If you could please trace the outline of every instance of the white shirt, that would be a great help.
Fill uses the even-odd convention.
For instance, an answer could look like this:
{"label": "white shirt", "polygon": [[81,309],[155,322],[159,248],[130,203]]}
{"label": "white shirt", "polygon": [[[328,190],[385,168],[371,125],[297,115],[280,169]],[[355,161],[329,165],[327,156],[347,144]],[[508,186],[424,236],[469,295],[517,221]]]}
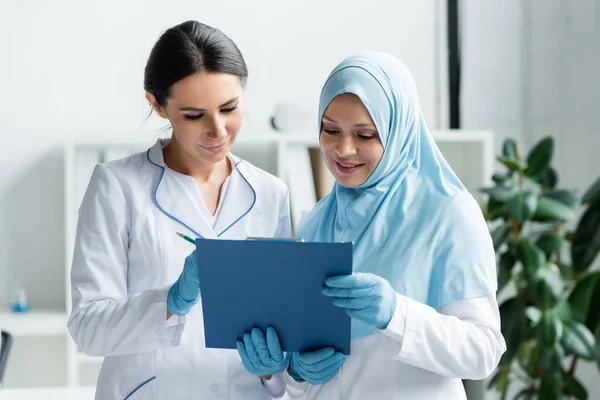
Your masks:
{"label": "white shirt", "polygon": [[311,385],[305,382],[299,383],[286,373],[287,391],[293,397],[304,396],[305,400],[320,399],[368,400],[389,399],[416,400],[467,399],[461,379],[477,380],[487,377],[497,366],[506,346],[500,331],[500,318],[495,294],[449,304],[437,311],[428,306],[397,294],[397,305],[394,315],[387,328],[379,333],[353,340],[351,346],[351,352],[335,377],[321,385]]}
{"label": "white shirt", "polygon": [[179,180],[182,186],[186,188],[191,199],[207,224],[214,229],[220,212],[222,208],[223,200],[226,196],[227,190],[229,186],[230,179],[229,175],[222,184],[216,211],[215,209],[215,214],[211,214],[204,200],[200,191],[196,184],[195,191],[192,187],[191,183],[195,183],[192,177],[167,168],[166,173],[170,174],[175,179]]}

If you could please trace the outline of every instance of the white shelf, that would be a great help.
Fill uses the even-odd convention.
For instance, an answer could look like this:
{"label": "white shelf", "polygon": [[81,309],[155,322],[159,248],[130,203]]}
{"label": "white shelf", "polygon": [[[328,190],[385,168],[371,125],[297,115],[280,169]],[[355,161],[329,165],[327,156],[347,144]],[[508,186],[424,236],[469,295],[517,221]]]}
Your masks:
{"label": "white shelf", "polygon": [[102,363],[102,360],[104,360],[104,357],[95,357],[89,356],[80,350],[77,350],[77,354],[75,357],[78,363],[83,364],[97,364]]}
{"label": "white shelf", "polygon": [[23,314],[6,312],[0,314],[0,324],[1,328],[16,337],[31,337],[64,335],[68,333],[67,328],[67,322],[68,318],[65,312],[53,311],[31,311]]}
{"label": "white shelf", "polygon": [[89,356],[84,353],[80,351],[77,351],[77,354],[76,359],[78,363],[83,364],[101,364],[104,358],[102,357],[95,357]]}
{"label": "white shelf", "polygon": [[94,399],[95,391],[95,387],[68,388],[62,387],[41,387],[37,388],[24,388],[2,389],[1,400],[73,400],[90,400]]}

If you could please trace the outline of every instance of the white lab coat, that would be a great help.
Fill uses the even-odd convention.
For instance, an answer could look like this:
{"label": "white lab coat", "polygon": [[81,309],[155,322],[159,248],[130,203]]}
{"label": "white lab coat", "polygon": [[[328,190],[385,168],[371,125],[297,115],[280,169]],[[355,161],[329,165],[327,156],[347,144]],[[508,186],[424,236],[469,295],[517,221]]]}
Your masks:
{"label": "white lab coat", "polygon": [[234,166],[214,224],[206,220],[207,212],[194,179],[165,167],[161,150],[169,140],[160,140],[147,151],[124,159],[98,165],[95,169],[82,203],[78,222],[71,277],[73,310],[68,323],[69,332],[78,346],[88,355],[105,357],[98,380],[96,399],[267,399],[283,395],[285,382],[282,375],[274,377],[266,387],[262,379],[246,371],[236,350],[205,349],[202,308],[199,302],[186,317],[173,317],[166,321],[166,301],[168,290],[181,273],[185,258],[193,251],[193,245],[174,234],[182,232],[193,237],[243,239],[249,236],[272,237],[289,237],[291,233],[289,217],[289,196],[287,186],[279,179],[230,154],[229,158]]}
{"label": "white lab coat", "polygon": [[393,400],[458,400],[467,399],[461,379],[477,380],[487,377],[498,364],[506,346],[500,330],[500,319],[495,294],[449,304],[438,311],[397,293],[397,306],[393,317],[386,329],[371,335],[353,340],[351,344],[351,353],[336,375],[323,385],[313,385],[297,382],[286,373],[287,391],[293,398],[302,396],[306,400]]}

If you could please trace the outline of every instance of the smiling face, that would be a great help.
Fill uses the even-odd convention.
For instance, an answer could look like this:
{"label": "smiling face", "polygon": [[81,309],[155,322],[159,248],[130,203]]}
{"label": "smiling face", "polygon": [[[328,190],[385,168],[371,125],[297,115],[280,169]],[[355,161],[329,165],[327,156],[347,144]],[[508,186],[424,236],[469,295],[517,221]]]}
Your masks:
{"label": "smiling face", "polygon": [[164,106],[158,105],[150,92],[146,94],[147,99],[153,104],[154,108],[161,117],[169,120],[173,129],[171,144],[177,148],[177,153],[184,163],[216,164],[224,160],[233,145],[243,121],[242,85],[238,76],[224,73],[202,72],[189,76],[173,84],[170,90],[170,94]]}
{"label": "smiling face", "polygon": [[337,96],[330,102],[322,117],[320,139],[321,148],[328,166],[335,178],[342,186],[350,188],[357,187],[365,183],[375,170],[383,155],[384,149],[376,127],[366,107],[356,95],[346,93]]}

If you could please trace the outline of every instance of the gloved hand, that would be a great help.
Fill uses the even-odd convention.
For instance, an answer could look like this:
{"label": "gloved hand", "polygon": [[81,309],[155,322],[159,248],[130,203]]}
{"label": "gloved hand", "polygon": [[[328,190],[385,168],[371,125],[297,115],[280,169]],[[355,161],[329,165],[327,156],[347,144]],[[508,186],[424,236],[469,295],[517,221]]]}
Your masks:
{"label": "gloved hand", "polygon": [[391,320],[395,310],[396,304],[396,295],[394,290],[389,282],[383,278],[377,275],[369,273],[354,273],[350,275],[331,277],[326,280],[323,292],[326,296],[333,297],[333,304],[344,309],[350,317],[358,319],[379,329],[385,329]]}
{"label": "gloved hand", "polygon": [[243,337],[243,341],[237,340],[237,349],[244,365],[248,371],[255,375],[260,376],[272,375],[282,372],[288,366],[289,354],[282,351],[278,337],[274,328],[268,327],[266,333],[266,338],[261,329],[255,327],[251,333],[244,333]]}
{"label": "gloved hand", "polygon": [[200,286],[197,262],[196,251],[194,250],[191,254],[187,256],[184,262],[183,270],[178,279],[169,290],[167,298],[167,310],[174,315],[181,316],[188,314],[193,306],[199,301],[200,295]]}
{"label": "gloved hand", "polygon": [[304,380],[309,383],[315,385],[321,384],[326,382],[334,376],[345,361],[345,356],[340,352],[336,352],[332,347],[326,347],[312,352],[292,353],[290,360],[289,374],[297,381]]}

